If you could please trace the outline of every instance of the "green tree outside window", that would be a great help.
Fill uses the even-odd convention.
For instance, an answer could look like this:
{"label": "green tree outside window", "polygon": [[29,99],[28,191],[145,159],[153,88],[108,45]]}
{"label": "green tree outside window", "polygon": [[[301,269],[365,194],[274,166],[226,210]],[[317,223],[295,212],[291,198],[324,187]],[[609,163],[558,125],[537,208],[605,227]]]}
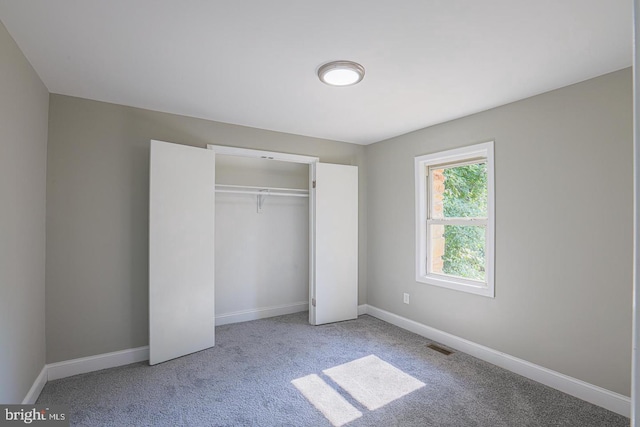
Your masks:
{"label": "green tree outside window", "polygon": [[[444,169],[445,187],[443,194],[443,210],[445,218],[464,218],[487,217],[487,172],[486,163],[478,163]],[[444,234],[445,242],[445,252],[443,256],[443,272],[449,275],[478,280],[485,280],[485,228],[478,226],[454,225],[446,225]]]}

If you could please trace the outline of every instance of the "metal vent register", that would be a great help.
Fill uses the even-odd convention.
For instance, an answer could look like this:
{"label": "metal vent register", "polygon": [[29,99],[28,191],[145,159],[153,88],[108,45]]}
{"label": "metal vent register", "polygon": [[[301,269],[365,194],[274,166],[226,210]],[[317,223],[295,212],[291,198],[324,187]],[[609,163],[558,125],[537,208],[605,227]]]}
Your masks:
{"label": "metal vent register", "polygon": [[428,344],[427,347],[442,354],[447,356],[453,353],[453,351],[447,349],[436,344]]}

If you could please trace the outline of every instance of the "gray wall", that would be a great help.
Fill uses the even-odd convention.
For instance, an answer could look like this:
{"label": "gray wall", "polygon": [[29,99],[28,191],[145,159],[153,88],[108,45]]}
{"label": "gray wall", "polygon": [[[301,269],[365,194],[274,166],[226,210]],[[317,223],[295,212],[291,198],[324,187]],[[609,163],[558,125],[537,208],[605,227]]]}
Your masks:
{"label": "gray wall", "polygon": [[45,363],[45,210],[48,91],[4,27],[0,22],[0,201],[0,304],[0,403],[21,403]]}
{"label": "gray wall", "polygon": [[[368,227],[368,269],[367,300],[369,304],[497,350],[622,394],[629,395],[631,356],[632,238],[632,76],[630,68],[598,78],[464,118],[421,130],[367,147]],[[415,282],[414,179],[414,156],[489,140],[495,140],[496,212],[496,298],[492,299]],[[402,304],[402,292],[411,293],[411,305]]]}
{"label": "gray wall", "polygon": [[364,147],[356,145],[243,127],[58,95],[51,95],[50,104],[48,169],[47,174],[47,314],[47,359],[49,363],[146,345],[148,341],[148,162],[150,138],[202,147],[209,143],[317,156],[324,162],[350,164],[360,166],[360,303],[366,303],[366,240]]}

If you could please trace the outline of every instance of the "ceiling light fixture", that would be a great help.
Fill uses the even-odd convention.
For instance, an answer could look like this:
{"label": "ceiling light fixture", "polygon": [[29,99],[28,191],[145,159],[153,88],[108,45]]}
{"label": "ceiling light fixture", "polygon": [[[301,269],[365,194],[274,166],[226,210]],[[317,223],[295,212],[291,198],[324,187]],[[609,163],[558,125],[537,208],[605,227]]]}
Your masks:
{"label": "ceiling light fixture", "polygon": [[363,66],[352,61],[341,60],[339,61],[332,61],[321,66],[318,70],[318,77],[325,84],[333,86],[350,86],[358,83],[364,78],[365,70]]}

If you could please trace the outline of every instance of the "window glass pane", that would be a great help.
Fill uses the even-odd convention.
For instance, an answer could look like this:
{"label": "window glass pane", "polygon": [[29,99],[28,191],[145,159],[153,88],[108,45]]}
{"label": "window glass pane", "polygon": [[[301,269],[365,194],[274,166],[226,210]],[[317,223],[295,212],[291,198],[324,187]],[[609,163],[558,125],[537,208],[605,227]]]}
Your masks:
{"label": "window glass pane", "polygon": [[483,217],[487,217],[487,173],[486,162],[450,167],[437,167],[431,169],[431,218],[438,219],[444,218]]}
{"label": "window glass pane", "polygon": [[486,281],[485,260],[486,228],[481,226],[437,225],[430,225],[429,233],[430,239],[430,253],[429,260],[431,273],[460,277],[473,280]]}

